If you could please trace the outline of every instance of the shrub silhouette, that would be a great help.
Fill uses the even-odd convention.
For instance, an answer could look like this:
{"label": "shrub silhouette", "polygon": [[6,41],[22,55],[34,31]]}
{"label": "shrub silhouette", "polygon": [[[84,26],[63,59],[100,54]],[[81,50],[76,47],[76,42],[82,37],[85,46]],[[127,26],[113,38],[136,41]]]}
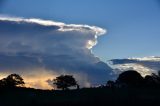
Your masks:
{"label": "shrub silhouette", "polygon": [[136,72],[138,71],[131,70],[127,70],[129,71],[126,71],[120,74],[119,77],[118,77],[116,82],[125,84],[129,86],[138,86],[142,84],[143,84],[143,78],[140,73]]}
{"label": "shrub silhouette", "polygon": [[53,80],[53,84],[57,86],[58,90],[59,89],[65,90],[70,88],[69,87],[75,86],[79,87],[79,86],[76,81],[74,77],[71,75],[61,75],[57,77],[55,77],[57,78]]}
{"label": "shrub silhouette", "polygon": [[11,87],[24,86],[25,83],[24,83],[23,79],[20,75],[16,74],[11,74],[5,78],[1,79],[0,82],[0,87],[9,87],[10,88]]}

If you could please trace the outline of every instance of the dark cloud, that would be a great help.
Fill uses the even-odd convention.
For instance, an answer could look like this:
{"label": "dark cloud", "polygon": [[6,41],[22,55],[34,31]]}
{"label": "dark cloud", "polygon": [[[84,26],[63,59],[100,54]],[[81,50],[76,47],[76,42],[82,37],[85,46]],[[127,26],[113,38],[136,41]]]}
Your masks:
{"label": "dark cloud", "polygon": [[0,20],[0,60],[0,67],[1,73],[10,72],[30,73],[31,73],[35,70],[34,74],[39,74],[43,69],[46,72],[52,73],[57,75],[62,74],[72,74],[76,76],[81,85],[85,86],[89,84],[94,85],[104,83],[111,78],[112,70],[107,64],[103,62],[92,54],[91,49],[96,43],[99,36],[105,33],[104,29],[98,27],[85,25],[65,24],[63,23],[45,20],[35,19],[12,18],[10,17],[1,17]]}

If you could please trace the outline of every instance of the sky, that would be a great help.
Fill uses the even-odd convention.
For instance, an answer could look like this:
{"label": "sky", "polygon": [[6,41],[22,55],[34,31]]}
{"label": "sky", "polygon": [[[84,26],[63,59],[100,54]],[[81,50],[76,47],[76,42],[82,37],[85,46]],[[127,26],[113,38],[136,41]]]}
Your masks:
{"label": "sky", "polygon": [[[0,0],[0,60],[0,71],[1,75],[10,73],[17,72],[23,75],[27,81],[29,86],[40,88],[50,88],[45,84],[50,83],[52,77],[61,74],[74,74],[82,86],[89,86],[103,83],[107,80],[113,78],[113,70],[105,62],[112,59],[119,59],[123,58],[159,56],[160,52],[159,40],[160,28],[160,0],[78,0],[36,0]],[[37,73],[42,73],[42,75],[38,77]],[[142,67],[143,62],[138,62]],[[144,73],[148,71],[148,67],[144,71]]]}

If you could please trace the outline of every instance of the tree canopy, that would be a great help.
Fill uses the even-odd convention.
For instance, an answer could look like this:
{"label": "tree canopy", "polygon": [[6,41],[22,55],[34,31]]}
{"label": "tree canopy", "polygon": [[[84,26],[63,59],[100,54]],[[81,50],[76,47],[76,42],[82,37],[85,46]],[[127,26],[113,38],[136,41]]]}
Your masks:
{"label": "tree canopy", "polygon": [[11,74],[5,78],[1,79],[0,82],[0,87],[11,87],[24,86],[25,83],[24,83],[23,79],[20,75],[16,74]]}
{"label": "tree canopy", "polygon": [[68,87],[77,86],[78,85],[76,80],[75,79],[72,75],[61,75],[57,77],[55,77],[57,78],[53,80],[53,84],[56,85],[57,88],[60,89],[65,90],[70,88]]}
{"label": "tree canopy", "polygon": [[143,83],[143,78],[140,73],[136,72],[138,71],[131,70],[127,70],[129,71],[126,71],[120,74],[119,77],[118,77],[116,82],[125,83],[123,84],[131,85],[135,85],[133,86],[139,85]]}

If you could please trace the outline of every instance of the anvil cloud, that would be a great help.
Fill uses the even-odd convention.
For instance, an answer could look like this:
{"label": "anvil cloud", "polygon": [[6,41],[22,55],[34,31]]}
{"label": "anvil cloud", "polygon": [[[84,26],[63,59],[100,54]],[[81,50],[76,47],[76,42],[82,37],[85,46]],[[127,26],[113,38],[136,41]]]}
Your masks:
{"label": "anvil cloud", "polygon": [[[25,77],[27,82],[29,86],[39,88],[46,88],[39,83],[35,80],[37,79],[31,80],[31,78],[35,78],[40,79],[44,81],[45,84],[46,79],[53,78],[58,75],[63,74],[73,74],[77,79],[81,86],[86,86],[95,85],[99,84],[104,83],[111,78],[112,70],[106,63],[102,62],[99,58],[94,56],[91,51],[91,48],[97,44],[97,38],[101,35],[105,34],[107,30],[94,26],[84,25],[70,24],[66,24],[61,22],[57,22],[49,20],[45,20],[32,18],[30,19],[10,17],[2,17],[1,15],[0,20],[0,73],[20,73]],[[41,76],[44,75],[44,77]]]}

